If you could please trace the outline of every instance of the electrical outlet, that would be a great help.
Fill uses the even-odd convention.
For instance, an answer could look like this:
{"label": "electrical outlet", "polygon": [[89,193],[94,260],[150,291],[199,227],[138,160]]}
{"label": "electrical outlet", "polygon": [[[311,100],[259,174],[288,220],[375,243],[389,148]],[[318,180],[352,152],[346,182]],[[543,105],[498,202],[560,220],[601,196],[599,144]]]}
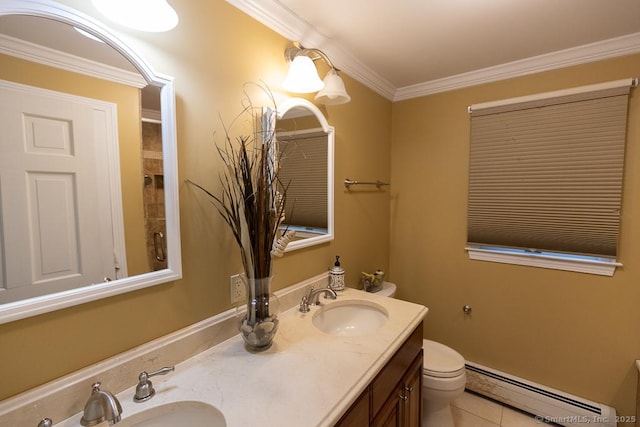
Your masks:
{"label": "electrical outlet", "polygon": [[230,276],[230,300],[232,304],[245,300],[245,286],[240,274]]}

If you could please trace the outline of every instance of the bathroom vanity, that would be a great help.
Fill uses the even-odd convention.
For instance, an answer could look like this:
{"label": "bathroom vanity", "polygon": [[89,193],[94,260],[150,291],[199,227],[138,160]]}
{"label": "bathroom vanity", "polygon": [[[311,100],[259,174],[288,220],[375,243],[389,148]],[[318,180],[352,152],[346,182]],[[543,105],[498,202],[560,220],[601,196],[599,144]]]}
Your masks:
{"label": "bathroom vanity", "polygon": [[[84,403],[89,398],[93,381],[102,381],[102,389],[115,393],[122,406],[122,425],[127,425],[127,420],[142,417],[146,411],[173,403],[205,404],[218,410],[227,426],[253,425],[282,426],[385,425],[388,420],[419,420],[422,364],[422,322],[428,310],[423,306],[348,288],[334,301],[321,299],[325,307],[312,307],[309,313],[299,313],[298,303],[310,286],[321,287],[327,284],[327,275],[323,274],[278,292],[283,308],[279,330],[272,348],[256,355],[247,352],[237,332],[233,310],[142,346],[0,403],[0,425],[36,425],[45,417],[51,418],[56,426],[79,427]],[[337,307],[364,306],[383,312],[387,319],[374,330],[352,335],[321,331],[316,325],[320,310],[328,312]],[[153,379],[156,395],[144,403],[133,402],[138,373],[175,365],[175,371]]]}
{"label": "bathroom vanity", "polygon": [[405,427],[421,425],[421,408],[423,355],[422,344],[422,322],[398,350],[391,359],[358,398],[336,425],[340,427],[353,427],[366,425],[377,426],[401,426]]}

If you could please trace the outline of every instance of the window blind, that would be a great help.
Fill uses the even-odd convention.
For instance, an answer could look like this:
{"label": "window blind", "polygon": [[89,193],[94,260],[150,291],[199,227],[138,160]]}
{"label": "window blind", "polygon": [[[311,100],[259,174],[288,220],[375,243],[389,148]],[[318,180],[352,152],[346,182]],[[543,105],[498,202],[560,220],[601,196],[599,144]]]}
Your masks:
{"label": "window blind", "polygon": [[471,136],[468,207],[468,244],[612,257],[616,257],[620,217],[628,96],[631,84],[629,80],[608,85],[598,85],[526,98],[517,98],[510,102],[481,104],[471,107]]}
{"label": "window blind", "polygon": [[285,224],[300,226],[327,229],[327,219],[328,200],[327,177],[328,146],[326,133],[307,136],[299,135],[294,138],[287,138],[279,136],[280,164],[279,177],[283,184],[288,187],[285,214]]}

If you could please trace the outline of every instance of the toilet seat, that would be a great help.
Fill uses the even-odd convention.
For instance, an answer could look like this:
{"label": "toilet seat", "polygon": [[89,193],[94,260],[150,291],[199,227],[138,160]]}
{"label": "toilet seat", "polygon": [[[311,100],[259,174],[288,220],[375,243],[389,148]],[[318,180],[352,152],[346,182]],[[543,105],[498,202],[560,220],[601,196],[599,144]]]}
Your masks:
{"label": "toilet seat", "polygon": [[428,376],[440,378],[452,378],[461,375],[465,373],[465,360],[459,353],[449,347],[437,342],[425,339],[423,342],[424,355],[423,360],[423,374]]}

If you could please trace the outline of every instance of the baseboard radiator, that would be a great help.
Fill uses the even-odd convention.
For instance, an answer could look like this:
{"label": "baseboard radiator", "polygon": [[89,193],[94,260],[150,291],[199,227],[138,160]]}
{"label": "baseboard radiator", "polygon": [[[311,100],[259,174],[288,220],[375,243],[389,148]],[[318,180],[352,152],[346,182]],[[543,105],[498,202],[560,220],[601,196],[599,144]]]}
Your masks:
{"label": "baseboard radiator", "polygon": [[466,366],[467,380],[466,389],[534,415],[540,420],[564,426],[589,426],[616,427],[616,412],[614,408],[578,397],[498,371],[467,361]]}

